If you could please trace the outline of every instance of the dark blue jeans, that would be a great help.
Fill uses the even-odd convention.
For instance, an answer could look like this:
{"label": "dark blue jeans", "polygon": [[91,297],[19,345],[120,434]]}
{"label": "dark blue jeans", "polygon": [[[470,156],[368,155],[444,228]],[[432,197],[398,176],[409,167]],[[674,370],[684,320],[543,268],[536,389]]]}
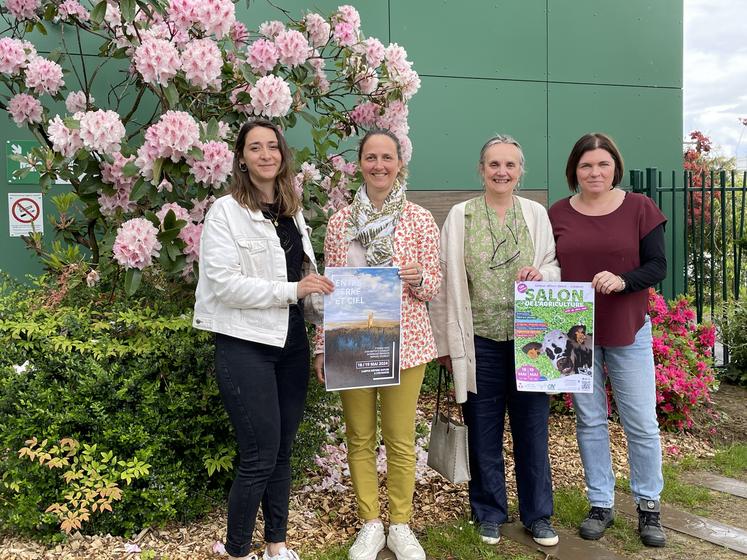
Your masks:
{"label": "dark blue jeans", "polygon": [[468,427],[469,455],[472,479],[469,484],[469,494],[472,516],[477,523],[491,522],[501,524],[507,521],[508,515],[503,452],[504,414],[508,408],[512,438],[521,523],[528,527],[537,519],[551,516],[553,512],[552,482],[548,451],[549,398],[545,393],[517,392],[514,374],[514,341],[499,342],[475,335],[477,395],[469,392],[467,402],[463,404],[464,419]]}
{"label": "dark blue jeans", "polygon": [[309,346],[302,314],[295,305],[289,313],[289,331],[285,346],[281,348],[216,334],[216,375],[223,403],[234,428],[240,455],[238,470],[229,494],[226,551],[233,556],[243,556],[249,553],[258,510],[261,502],[264,519],[266,542],[283,542],[286,538],[290,484],[290,457],[292,444],[302,417],[309,379]]}

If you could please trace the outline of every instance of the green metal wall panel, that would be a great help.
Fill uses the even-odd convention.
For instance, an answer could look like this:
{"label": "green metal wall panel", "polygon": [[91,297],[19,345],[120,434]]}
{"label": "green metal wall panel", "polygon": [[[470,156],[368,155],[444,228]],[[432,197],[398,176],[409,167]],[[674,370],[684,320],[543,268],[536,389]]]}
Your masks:
{"label": "green metal wall panel", "polygon": [[487,139],[497,133],[512,134],[523,146],[527,162],[527,172],[523,186],[533,189],[545,189],[547,175],[546,112],[546,83],[485,80],[470,80],[424,77],[421,90],[410,105],[411,137],[414,147],[413,159],[410,165],[410,189],[455,190],[480,188],[477,166],[480,148]]}
{"label": "green metal wall panel", "polygon": [[564,82],[645,85],[682,88],[683,0],[548,0],[549,66],[549,80]]}
{"label": "green metal wall panel", "polygon": [[[549,165],[549,197],[552,202],[569,194],[564,173],[567,157],[575,141],[586,132],[605,132],[614,138],[623,156],[626,170],[655,165],[669,174],[672,169],[681,169],[681,135],[682,91],[674,89],[635,87],[595,86],[568,84],[550,84],[548,97]],[[624,180],[627,185],[627,170]]]}
{"label": "green metal wall panel", "polygon": [[466,3],[451,1],[432,2],[428,0],[391,2],[392,41],[405,46],[417,72],[425,75],[494,78],[518,80],[546,80],[547,66],[546,0],[477,0]]}

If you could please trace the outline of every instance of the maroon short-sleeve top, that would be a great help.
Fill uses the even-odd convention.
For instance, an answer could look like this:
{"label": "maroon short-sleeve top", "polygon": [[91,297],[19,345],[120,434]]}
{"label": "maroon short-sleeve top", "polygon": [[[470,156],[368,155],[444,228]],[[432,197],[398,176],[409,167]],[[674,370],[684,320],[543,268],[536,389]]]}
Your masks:
{"label": "maroon short-sleeve top", "polygon": [[[666,222],[666,218],[649,196],[633,193],[626,193],[623,203],[611,213],[600,216],[587,216],[572,208],[569,197],[557,202],[548,210],[556,243],[556,255],[561,268],[561,280],[566,281],[591,281],[597,273],[606,270],[615,274],[622,274],[640,267],[640,241],[656,227]],[[595,302],[594,344],[602,346],[625,346],[632,343],[638,330],[643,326],[647,309],[648,289],[635,292],[604,295],[597,291]]]}

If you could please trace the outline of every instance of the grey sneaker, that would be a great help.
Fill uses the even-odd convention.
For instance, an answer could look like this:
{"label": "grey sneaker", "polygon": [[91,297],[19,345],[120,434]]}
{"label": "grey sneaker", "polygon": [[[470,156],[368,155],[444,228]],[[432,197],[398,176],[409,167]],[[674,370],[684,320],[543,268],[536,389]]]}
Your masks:
{"label": "grey sneaker", "polygon": [[614,523],[614,513],[612,508],[607,508],[592,506],[586,517],[580,526],[579,533],[582,538],[588,540],[597,540],[602,537],[606,529]]}
{"label": "grey sneaker", "polygon": [[558,535],[552,526],[548,518],[541,518],[536,520],[532,523],[530,528],[526,528],[532,535],[533,540],[538,544],[542,546],[553,546],[557,544],[559,540]]}
{"label": "grey sneaker", "polygon": [[481,540],[486,543],[492,545],[498,544],[501,539],[500,529],[499,524],[492,522],[479,523],[479,528],[478,528]]}
{"label": "grey sneaker", "polygon": [[639,534],[640,538],[644,545],[651,547],[664,547],[666,544],[666,537],[661,526],[660,519],[660,505],[659,501],[653,500],[640,500],[637,508],[639,521],[638,526]]}

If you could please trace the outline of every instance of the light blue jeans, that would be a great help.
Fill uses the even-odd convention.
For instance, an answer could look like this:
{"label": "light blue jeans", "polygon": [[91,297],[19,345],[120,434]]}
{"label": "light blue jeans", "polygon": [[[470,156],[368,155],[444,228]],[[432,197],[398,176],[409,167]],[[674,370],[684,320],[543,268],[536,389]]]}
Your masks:
{"label": "light blue jeans", "polygon": [[640,500],[659,500],[663,485],[661,446],[656,411],[655,369],[652,348],[651,320],[647,316],[644,324],[637,333],[634,341],[631,345],[620,347],[594,346],[594,388],[591,394],[574,393],[573,398],[576,410],[577,438],[584,467],[588,501],[593,506],[611,508],[614,504],[615,479],[612,468],[608,427],[604,364],[606,364],[619,416],[627,438],[631,491],[637,504]]}

